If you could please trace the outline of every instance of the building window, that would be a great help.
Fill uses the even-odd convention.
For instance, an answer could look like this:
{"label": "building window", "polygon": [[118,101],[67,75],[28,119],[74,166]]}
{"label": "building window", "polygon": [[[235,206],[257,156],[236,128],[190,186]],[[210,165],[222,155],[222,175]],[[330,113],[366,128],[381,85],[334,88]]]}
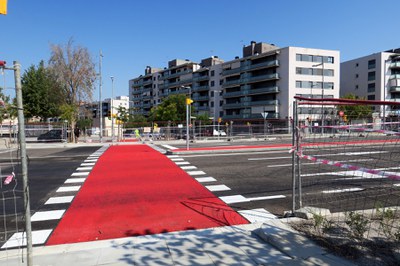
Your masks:
{"label": "building window", "polygon": [[368,93],[376,92],[375,91],[375,83],[369,83],[368,86]]}
{"label": "building window", "polygon": [[359,89],[359,85],[355,85],[355,90],[358,90]]}
{"label": "building window", "polygon": [[334,63],[334,57],[330,56],[309,55],[304,54],[296,54],[296,61],[311,62],[322,63],[320,62],[329,63]]}
{"label": "building window", "polygon": [[375,100],[375,95],[368,95],[367,98],[369,100]]}
{"label": "building window", "polygon": [[222,78],[219,82],[220,86],[221,85],[223,84],[223,80]]}
{"label": "building window", "polygon": [[215,71],[213,70],[210,72],[211,76],[215,76]]}
{"label": "building window", "polygon": [[373,72],[368,72],[368,81],[372,81],[375,80],[375,71],[371,71]]}
{"label": "building window", "polygon": [[359,74],[355,74],[355,77],[356,79],[359,78]]}
{"label": "building window", "polygon": [[210,93],[210,97],[214,97],[214,91],[211,91]]}
{"label": "building window", "polygon": [[355,67],[359,67],[359,63],[356,63]]}
{"label": "building window", "polygon": [[211,87],[214,87],[215,85],[215,81],[211,81],[210,84]]}
{"label": "building window", "polygon": [[369,60],[368,63],[368,69],[372,69],[376,67],[376,61],[374,58],[373,60]]}

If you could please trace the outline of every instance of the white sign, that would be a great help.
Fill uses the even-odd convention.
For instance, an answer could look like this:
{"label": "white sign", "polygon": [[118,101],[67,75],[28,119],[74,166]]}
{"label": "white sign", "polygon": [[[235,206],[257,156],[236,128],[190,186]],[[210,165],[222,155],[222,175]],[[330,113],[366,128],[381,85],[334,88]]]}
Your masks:
{"label": "white sign", "polygon": [[183,128],[183,124],[178,124],[178,128]]}
{"label": "white sign", "polygon": [[262,112],[261,115],[262,115],[264,119],[266,119],[268,115],[268,112]]}

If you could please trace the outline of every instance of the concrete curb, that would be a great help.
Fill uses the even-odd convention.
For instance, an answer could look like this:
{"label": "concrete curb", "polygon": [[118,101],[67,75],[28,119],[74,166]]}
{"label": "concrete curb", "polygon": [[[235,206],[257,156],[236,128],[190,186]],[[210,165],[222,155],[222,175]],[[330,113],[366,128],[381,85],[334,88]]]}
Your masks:
{"label": "concrete curb", "polygon": [[330,254],[319,246],[315,244],[309,239],[301,235],[293,229],[278,219],[268,220],[268,224],[265,223],[258,229],[254,232],[262,239],[276,248],[283,253],[296,260],[311,263],[308,265],[354,265],[346,260]]}

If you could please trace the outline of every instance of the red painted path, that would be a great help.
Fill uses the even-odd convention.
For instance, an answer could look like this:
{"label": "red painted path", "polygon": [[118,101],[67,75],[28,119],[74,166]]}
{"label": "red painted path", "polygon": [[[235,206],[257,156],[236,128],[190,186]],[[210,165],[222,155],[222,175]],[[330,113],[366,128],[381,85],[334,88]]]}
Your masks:
{"label": "red painted path", "polygon": [[126,145],[122,146],[112,146],[101,156],[76,197],[48,241],[47,245],[81,242],[166,232],[206,228],[229,225],[244,224],[249,222],[238,214],[210,192],[168,158],[146,145]]}

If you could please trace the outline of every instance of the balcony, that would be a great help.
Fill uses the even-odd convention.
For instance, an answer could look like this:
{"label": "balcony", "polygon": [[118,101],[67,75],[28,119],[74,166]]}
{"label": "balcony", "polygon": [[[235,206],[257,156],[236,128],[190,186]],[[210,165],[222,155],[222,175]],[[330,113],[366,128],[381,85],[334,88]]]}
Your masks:
{"label": "balcony", "polygon": [[241,79],[237,79],[233,80],[227,81],[221,86],[224,87],[228,87],[234,85],[238,85],[242,83],[244,81]]}
{"label": "balcony", "polygon": [[242,67],[243,70],[252,70],[262,68],[272,67],[276,67],[279,66],[279,61],[277,60],[271,60],[273,61],[262,62],[264,63],[253,64],[247,65]]}
{"label": "balcony", "polygon": [[191,71],[193,70],[189,69],[185,71],[176,72],[172,74],[170,74],[166,72],[164,74],[162,77],[162,79],[169,79],[179,77],[179,76],[187,74],[193,72]]}
{"label": "balcony", "polygon": [[193,88],[193,91],[199,92],[202,91],[207,91],[209,90],[209,86],[207,85],[203,85],[205,86],[197,86]]}
{"label": "balcony", "polygon": [[274,74],[269,74],[257,76],[253,77],[245,78],[242,80],[247,83],[252,83],[260,81],[269,80],[279,79],[279,77],[278,73],[272,73]]}
{"label": "balcony", "polygon": [[400,86],[391,86],[389,90],[389,92],[393,93],[400,92]]}
{"label": "balcony", "polygon": [[391,64],[390,62],[389,68],[393,69],[400,68],[400,62],[392,62]]}
{"label": "balcony", "polygon": [[232,92],[224,93],[224,98],[229,98],[243,96],[247,94],[247,91],[236,91]]}
{"label": "balcony", "polygon": [[205,76],[193,76],[193,82],[198,82],[202,81],[209,80],[209,76],[207,75],[203,75]]}
{"label": "balcony", "polygon": [[268,87],[256,89],[249,90],[247,94],[250,95],[262,94],[273,93],[279,93],[279,89],[278,86],[273,86],[275,87]]}
{"label": "balcony", "polygon": [[235,74],[239,74],[241,72],[241,68],[240,67],[236,68],[227,70],[223,70],[222,73],[223,76],[226,76]]}
{"label": "balcony", "polygon": [[193,100],[196,101],[208,101],[209,100],[209,96],[193,96]]}

